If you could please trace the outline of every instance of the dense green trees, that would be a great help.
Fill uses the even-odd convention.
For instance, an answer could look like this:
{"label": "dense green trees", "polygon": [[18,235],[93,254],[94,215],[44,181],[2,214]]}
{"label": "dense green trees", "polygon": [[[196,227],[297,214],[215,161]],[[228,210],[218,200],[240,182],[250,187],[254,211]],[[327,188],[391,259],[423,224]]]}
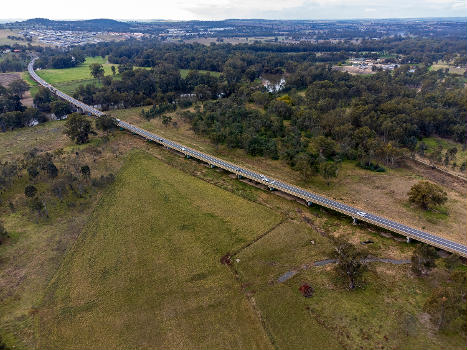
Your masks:
{"label": "dense green trees", "polygon": [[61,119],[72,112],[73,110],[71,105],[67,102],[63,100],[58,100],[50,103],[51,112],[55,115],[57,119]]}
{"label": "dense green trees", "polygon": [[77,48],[67,52],[63,52],[63,50],[59,49],[54,49],[50,48],[46,50],[42,50],[41,54],[39,58],[35,64],[36,67],[45,68],[54,68],[58,69],[63,68],[69,68],[74,67],[79,65],[85,61],[85,57],[83,53]]}
{"label": "dense green trees", "polygon": [[[257,43],[236,45],[222,44],[210,45],[161,43],[153,41],[110,43],[92,45],[77,49],[82,54],[108,56],[109,61],[118,65],[119,77],[108,76],[102,79],[102,86],[88,85],[79,87],[74,96],[86,103],[101,105],[102,109],[153,105],[140,113],[146,118],[160,117],[167,122],[166,113],[197,103],[202,108],[182,114],[192,125],[194,131],[210,138],[213,143],[246,150],[249,154],[283,159],[302,174],[305,179],[319,172],[328,179],[337,172],[334,162],[341,160],[356,160],[360,167],[374,171],[385,171],[385,167],[397,167],[406,156],[425,151],[416,146],[422,138],[437,135],[465,143],[467,110],[465,103],[466,91],[461,79],[440,71],[429,70],[429,65],[441,49],[454,53],[465,45],[453,39],[440,44],[426,39],[418,41],[400,38],[377,41],[364,40],[359,45],[348,42],[336,44],[329,43],[271,44]],[[424,62],[415,67],[403,64],[393,71],[378,71],[372,76],[357,76],[334,70],[332,64],[354,55],[379,57],[378,51],[392,52],[399,62]],[[286,80],[285,91],[270,93],[256,78],[267,73],[278,75]],[[435,161],[462,168],[462,164],[454,164],[455,154],[451,151]],[[47,106],[47,92],[42,92],[37,99],[40,108],[41,96]],[[202,69],[216,71],[216,75],[197,71]],[[183,79],[179,69],[190,70]],[[151,68],[141,70],[138,65]]]}
{"label": "dense green trees", "polygon": [[[26,108],[21,102],[21,97],[28,87],[21,81],[13,82],[7,89],[0,85],[0,131],[4,132],[5,131],[32,125],[46,121],[45,115],[39,110],[35,108]],[[49,102],[39,100],[43,94],[40,90],[39,96],[37,101],[44,110],[49,108]]]}

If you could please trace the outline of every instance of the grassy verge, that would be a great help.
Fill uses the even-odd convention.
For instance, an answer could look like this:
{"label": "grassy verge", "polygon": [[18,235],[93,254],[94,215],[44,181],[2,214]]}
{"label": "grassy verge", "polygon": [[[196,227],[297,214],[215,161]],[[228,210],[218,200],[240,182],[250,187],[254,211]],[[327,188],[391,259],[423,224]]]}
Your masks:
{"label": "grassy verge", "polygon": [[27,82],[30,87],[31,88],[29,90],[31,95],[33,98],[38,91],[39,90],[39,86],[37,82],[32,79],[28,72],[22,72],[22,79]]}

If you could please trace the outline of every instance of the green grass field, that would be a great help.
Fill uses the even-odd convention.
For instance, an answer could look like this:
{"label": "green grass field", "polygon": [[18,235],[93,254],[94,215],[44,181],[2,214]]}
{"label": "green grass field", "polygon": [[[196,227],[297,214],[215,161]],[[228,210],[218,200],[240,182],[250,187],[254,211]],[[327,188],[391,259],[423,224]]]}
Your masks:
{"label": "green grass field", "polygon": [[37,70],[38,75],[49,83],[58,87],[57,84],[67,82],[81,80],[89,80],[94,78],[91,76],[89,66],[94,63],[98,63],[103,65],[105,73],[105,75],[111,75],[111,67],[113,64],[106,63],[106,60],[100,56],[94,57],[87,57],[84,63],[77,67],[60,69],[49,69]]}
{"label": "green grass field", "polygon": [[76,80],[59,83],[53,85],[61,91],[67,94],[72,96],[79,86],[83,85],[92,84],[98,86],[96,87],[101,87],[102,85],[103,84],[96,79],[84,79],[80,80]]}
{"label": "green grass field", "polygon": [[[117,67],[119,65],[107,63],[107,60],[99,56],[94,57],[87,57],[84,63],[77,67],[61,69],[45,69],[36,71],[39,76],[60,90],[70,95],[72,95],[77,88],[81,85],[93,84],[101,87],[101,83],[96,79],[91,76],[89,66],[94,63],[102,64],[106,75],[112,75],[111,67],[115,66],[117,70],[117,74],[113,77],[116,79],[120,79]],[[152,69],[149,67],[135,67],[135,68],[148,69]]]}
{"label": "green grass field", "polygon": [[[221,73],[220,72],[212,71],[202,70],[198,70],[199,73],[204,73],[202,74],[209,73],[213,76],[218,77],[219,77]],[[188,74],[191,70],[189,69],[180,69],[180,73],[181,77],[185,79]]]}
{"label": "green grass field", "polygon": [[240,198],[230,193],[176,170],[146,154],[138,152],[130,156],[112,188],[102,200],[76,245],[66,257],[63,264],[50,285],[36,319],[36,330],[39,348],[234,348],[271,348],[269,340],[230,270],[219,262],[223,255],[253,239],[278,222],[279,216],[267,208]]}
{"label": "green grass field", "polygon": [[[105,59],[100,56],[94,57],[87,57],[84,63],[77,67],[61,69],[45,69],[36,71],[39,76],[65,93],[72,95],[77,88],[81,85],[91,84],[100,85],[99,81],[91,76],[89,66],[94,63],[98,63],[103,65],[105,73],[105,75],[112,75],[111,67],[116,65],[107,63]],[[31,91],[32,95],[35,91]]]}

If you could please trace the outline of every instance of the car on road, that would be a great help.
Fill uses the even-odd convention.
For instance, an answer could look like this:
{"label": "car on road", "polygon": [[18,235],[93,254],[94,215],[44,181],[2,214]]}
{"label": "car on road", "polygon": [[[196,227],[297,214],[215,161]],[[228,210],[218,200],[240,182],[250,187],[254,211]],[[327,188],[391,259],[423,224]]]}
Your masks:
{"label": "car on road", "polygon": [[358,211],[357,214],[358,215],[364,217],[368,214],[367,213],[362,211]]}

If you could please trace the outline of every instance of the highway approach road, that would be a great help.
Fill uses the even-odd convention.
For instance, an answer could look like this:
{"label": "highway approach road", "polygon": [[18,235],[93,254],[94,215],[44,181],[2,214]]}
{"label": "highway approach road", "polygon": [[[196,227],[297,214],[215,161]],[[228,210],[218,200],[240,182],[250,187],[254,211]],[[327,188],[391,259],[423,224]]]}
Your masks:
{"label": "highway approach road", "polygon": [[[412,239],[467,257],[467,246],[451,241],[427,232],[422,231],[348,205],[314,193],[301,188],[223,160],[172,141],[145,130],[133,125],[117,119],[118,126],[142,137],[184,154],[188,158],[192,157],[207,163],[212,167],[218,167],[235,174],[239,177],[243,177],[265,185],[271,190],[279,190],[286,193],[303,200],[309,205],[316,204],[339,212],[349,216],[355,220],[361,220],[407,237],[408,241]],[[104,113],[71,97],[56,89],[37,75],[33,68],[36,57],[28,64],[28,70],[31,77],[41,85],[49,89],[58,96],[66,100],[80,109],[84,112],[98,117],[103,115]]]}

